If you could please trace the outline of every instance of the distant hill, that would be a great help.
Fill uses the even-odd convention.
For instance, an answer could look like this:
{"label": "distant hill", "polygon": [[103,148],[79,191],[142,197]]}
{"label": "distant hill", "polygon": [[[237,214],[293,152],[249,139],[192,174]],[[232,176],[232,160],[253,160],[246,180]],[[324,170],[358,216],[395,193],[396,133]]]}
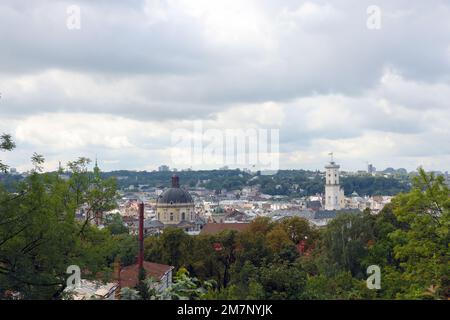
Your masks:
{"label": "distant hill", "polygon": [[[237,169],[235,170],[212,170],[190,171],[181,171],[176,173],[180,178],[181,184],[188,187],[204,187],[211,190],[240,190],[246,186],[252,186],[259,185],[262,193],[273,195],[284,195],[293,197],[313,195],[324,192],[324,177],[320,172],[303,170],[280,170],[276,175],[265,175],[251,174]],[[340,179],[346,195],[348,195],[355,191],[360,195],[375,195],[379,194],[388,195],[392,195],[410,190],[410,183],[407,177],[401,179],[397,177],[351,176]],[[175,172],[153,172],[117,171],[101,173],[105,177],[115,176],[118,180],[119,188],[127,188],[131,185],[138,186],[146,185],[150,187],[170,187],[170,178]]]}
{"label": "distant hill", "polygon": [[[315,195],[324,191],[324,178],[322,172],[303,170],[280,170],[276,175],[268,175],[252,174],[236,169],[234,170],[214,170],[180,171],[175,173],[180,177],[181,185],[188,188],[203,187],[212,190],[241,190],[246,186],[259,186],[262,193],[272,195],[282,195],[292,197]],[[392,195],[410,190],[410,182],[407,175],[389,177],[357,176],[345,176],[340,179],[346,195],[356,192],[361,196],[368,195]],[[127,189],[131,186],[136,188],[140,187],[144,190],[157,187],[163,188],[170,186],[172,175],[176,172],[156,172],[120,170],[100,173],[103,178],[116,177],[119,189]],[[20,181],[20,176],[13,176],[3,173],[0,177],[0,182],[12,191],[14,184]]]}

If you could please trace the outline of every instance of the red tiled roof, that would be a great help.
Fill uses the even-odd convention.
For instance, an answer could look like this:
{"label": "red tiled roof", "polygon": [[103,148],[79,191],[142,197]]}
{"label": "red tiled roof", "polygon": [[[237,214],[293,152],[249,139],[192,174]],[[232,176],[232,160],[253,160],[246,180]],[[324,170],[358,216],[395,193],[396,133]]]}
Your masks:
{"label": "red tiled roof", "polygon": [[[135,264],[130,266],[124,267],[120,272],[120,287],[128,287],[133,288],[138,284],[139,268],[139,264]],[[167,265],[155,263],[144,261],[143,266],[146,272],[147,277],[153,277],[158,281],[168,272],[174,268],[174,267]]]}
{"label": "red tiled roof", "polygon": [[248,228],[250,224],[248,223],[207,223],[202,229],[200,233],[201,234],[216,234],[226,230],[244,231]]}

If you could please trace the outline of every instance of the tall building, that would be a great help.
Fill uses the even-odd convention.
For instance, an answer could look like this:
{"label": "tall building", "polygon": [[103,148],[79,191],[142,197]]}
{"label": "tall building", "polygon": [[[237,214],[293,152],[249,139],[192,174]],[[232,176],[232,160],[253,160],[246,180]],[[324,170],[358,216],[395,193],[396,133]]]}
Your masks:
{"label": "tall building", "polygon": [[368,164],[368,170],[367,170],[369,174],[372,174],[376,172],[376,168],[371,164]]}
{"label": "tall building", "polygon": [[165,172],[170,171],[170,170],[169,166],[165,165],[162,165],[158,167],[158,171],[161,172]]}
{"label": "tall building", "polygon": [[331,159],[330,163],[325,166],[326,172],[325,170],[326,175],[325,192],[325,210],[339,210],[344,207],[344,192],[339,183],[339,170],[340,166],[338,165]]}

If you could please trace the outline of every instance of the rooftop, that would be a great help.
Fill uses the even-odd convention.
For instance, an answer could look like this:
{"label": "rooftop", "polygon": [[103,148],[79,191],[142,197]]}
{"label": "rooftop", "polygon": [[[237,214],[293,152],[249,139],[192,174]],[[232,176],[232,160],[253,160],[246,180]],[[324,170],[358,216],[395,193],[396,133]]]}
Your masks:
{"label": "rooftop", "polygon": [[[139,268],[138,263],[133,265],[122,268],[120,275],[120,288],[127,287],[134,288],[138,284]],[[160,281],[166,273],[174,269],[174,267],[167,265],[150,262],[144,261],[143,266],[145,270],[148,277],[153,277],[156,281]]]}
{"label": "rooftop", "polygon": [[201,234],[216,234],[226,230],[244,231],[247,230],[250,224],[248,223],[207,223],[203,228],[200,233]]}

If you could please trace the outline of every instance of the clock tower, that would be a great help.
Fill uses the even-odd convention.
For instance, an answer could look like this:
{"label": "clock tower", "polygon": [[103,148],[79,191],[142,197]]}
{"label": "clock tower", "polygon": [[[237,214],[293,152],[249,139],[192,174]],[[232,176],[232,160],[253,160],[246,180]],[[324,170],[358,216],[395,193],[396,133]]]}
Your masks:
{"label": "clock tower", "polygon": [[344,205],[344,193],[340,186],[339,181],[339,170],[340,166],[334,162],[333,158],[333,154],[331,152],[331,159],[330,163],[325,166],[325,210],[340,210]]}

